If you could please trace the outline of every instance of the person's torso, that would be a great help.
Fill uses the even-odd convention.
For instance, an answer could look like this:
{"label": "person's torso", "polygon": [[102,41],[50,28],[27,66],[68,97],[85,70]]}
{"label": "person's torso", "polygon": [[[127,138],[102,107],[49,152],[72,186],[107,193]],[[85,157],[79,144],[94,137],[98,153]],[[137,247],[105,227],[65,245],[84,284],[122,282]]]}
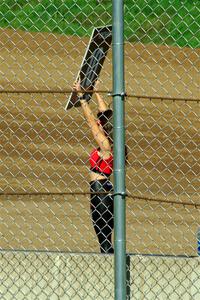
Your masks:
{"label": "person's torso", "polygon": [[95,149],[91,152],[89,160],[90,162],[90,170],[93,172],[98,173],[105,176],[109,176],[112,174],[113,168],[113,156],[112,154],[107,158],[106,159],[102,157],[101,156],[99,150],[100,149]]}

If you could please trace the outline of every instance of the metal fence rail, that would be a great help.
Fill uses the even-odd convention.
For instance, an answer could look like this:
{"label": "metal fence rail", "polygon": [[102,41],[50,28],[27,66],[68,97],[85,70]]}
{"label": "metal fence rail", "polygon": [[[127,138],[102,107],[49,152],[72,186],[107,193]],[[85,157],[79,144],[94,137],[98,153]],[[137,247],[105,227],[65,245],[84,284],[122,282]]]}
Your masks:
{"label": "metal fence rail", "polygon": [[[108,1],[11,1],[3,0],[0,5],[0,213],[1,222],[0,231],[0,276],[2,280],[0,295],[3,300],[14,299],[113,299],[113,255],[99,255],[99,247],[90,217],[89,168],[89,154],[95,143],[80,108],[74,108],[66,112],[64,108],[81,64],[93,27],[112,23],[112,3]],[[197,243],[196,232],[200,222],[199,179],[199,48],[200,44],[198,19],[200,8],[198,1],[173,2],[168,5],[163,1],[126,1],[124,5],[125,12],[124,33],[126,94],[125,103],[126,141],[128,152],[128,161],[126,167],[126,188],[127,192],[126,209],[127,251],[127,299],[199,299],[199,261],[197,257]],[[110,49],[101,72],[99,91],[112,109],[112,49]],[[92,110],[97,111],[97,104],[93,96],[90,106]]]}

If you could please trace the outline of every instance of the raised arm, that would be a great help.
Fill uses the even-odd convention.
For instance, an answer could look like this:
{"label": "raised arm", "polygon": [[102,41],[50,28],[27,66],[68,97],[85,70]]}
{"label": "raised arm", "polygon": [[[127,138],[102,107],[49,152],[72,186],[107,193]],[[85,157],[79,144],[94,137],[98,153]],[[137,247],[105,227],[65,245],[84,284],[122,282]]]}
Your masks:
{"label": "raised arm", "polygon": [[83,112],[88,124],[91,129],[93,136],[99,146],[101,150],[107,152],[107,151],[111,151],[111,148],[110,143],[108,139],[101,128],[97,123],[93,113],[92,112],[87,101],[83,99],[82,100],[83,94],[84,93],[80,92],[80,85],[79,83],[75,83],[73,88],[77,91],[78,96],[80,97],[80,101]]}
{"label": "raised arm", "polygon": [[108,107],[104,100],[98,92],[95,92],[95,94],[98,104],[98,108],[99,112],[103,112],[109,109],[108,108]]}
{"label": "raised arm", "polygon": [[98,88],[99,82],[98,79],[95,85],[94,92],[97,100],[98,106],[98,108],[99,112],[103,112],[109,109],[108,108],[108,107],[101,95],[98,93]]}

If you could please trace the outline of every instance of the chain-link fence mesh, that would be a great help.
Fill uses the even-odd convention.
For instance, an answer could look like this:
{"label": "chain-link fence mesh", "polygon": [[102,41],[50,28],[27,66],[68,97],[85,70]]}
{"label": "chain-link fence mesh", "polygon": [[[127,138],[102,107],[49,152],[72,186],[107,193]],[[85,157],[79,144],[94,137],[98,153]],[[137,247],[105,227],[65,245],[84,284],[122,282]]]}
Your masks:
{"label": "chain-link fence mesh", "polygon": [[[113,299],[113,256],[99,255],[99,246],[93,227],[90,213],[89,176],[89,154],[95,142],[80,108],[64,109],[79,69],[93,28],[112,23],[112,3],[108,1],[4,1],[0,5],[0,101],[1,121],[0,153],[1,253],[1,282],[0,293],[2,299]],[[199,50],[200,42],[199,17],[200,7],[198,1],[125,1],[125,73],[127,97],[125,102],[126,140],[128,151],[128,160],[126,168],[127,202],[126,214],[127,242],[127,293],[127,299],[199,299],[199,275],[200,271],[199,259],[189,258],[197,255],[197,245],[196,232],[200,221],[199,182]],[[112,99],[109,95],[112,85],[112,50],[110,49],[100,75],[100,90],[107,103],[112,107]],[[92,111],[98,111],[95,97],[90,104]]]}

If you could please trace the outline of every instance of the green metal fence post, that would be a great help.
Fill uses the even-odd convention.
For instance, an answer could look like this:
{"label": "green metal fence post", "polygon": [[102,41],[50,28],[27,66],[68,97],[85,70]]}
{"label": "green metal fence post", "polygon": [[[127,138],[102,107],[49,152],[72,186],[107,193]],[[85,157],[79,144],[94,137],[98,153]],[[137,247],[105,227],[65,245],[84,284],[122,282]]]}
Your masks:
{"label": "green metal fence post", "polygon": [[115,233],[115,243],[114,241],[115,249],[115,300],[126,300],[126,245],[125,241],[126,237],[125,230],[125,137],[124,114],[124,42],[124,24],[123,7],[124,5],[123,0],[114,0],[113,3],[113,90],[114,124],[114,211]]}

